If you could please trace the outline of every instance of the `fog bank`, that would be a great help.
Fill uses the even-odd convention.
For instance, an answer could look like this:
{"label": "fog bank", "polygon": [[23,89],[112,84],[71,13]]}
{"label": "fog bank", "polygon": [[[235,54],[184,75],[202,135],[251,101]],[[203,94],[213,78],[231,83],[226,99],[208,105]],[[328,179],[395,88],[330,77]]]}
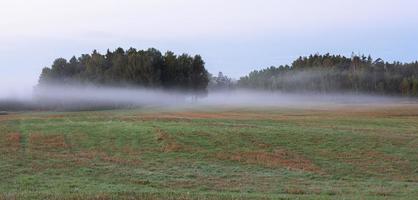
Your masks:
{"label": "fog bank", "polygon": [[71,86],[55,86],[53,87],[39,87],[34,89],[32,93],[25,96],[20,95],[15,97],[0,98],[0,111],[21,110],[92,110],[122,108],[147,107],[151,106],[184,108],[187,107],[208,107],[212,106],[219,107],[306,107],[334,105],[365,104],[375,105],[399,103],[417,102],[417,99],[355,94],[344,94],[290,93],[274,92],[247,90],[212,91],[204,95],[175,91],[168,91],[155,89],[131,88],[102,87],[88,86],[81,87]]}

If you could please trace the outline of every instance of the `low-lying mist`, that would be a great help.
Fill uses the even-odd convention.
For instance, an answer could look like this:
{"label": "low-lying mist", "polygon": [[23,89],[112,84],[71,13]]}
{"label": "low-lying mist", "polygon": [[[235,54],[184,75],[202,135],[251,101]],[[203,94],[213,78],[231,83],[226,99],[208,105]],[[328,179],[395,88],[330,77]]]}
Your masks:
{"label": "low-lying mist", "polygon": [[235,90],[211,91],[203,95],[177,91],[170,91],[154,89],[132,88],[101,87],[89,86],[52,86],[46,87],[36,87],[32,92],[24,97],[20,96],[15,98],[11,97],[5,98],[0,98],[0,111],[37,110],[54,110],[58,111],[77,110],[95,110],[121,108],[152,107],[175,107],[179,108],[194,107],[276,107],[305,107],[335,105],[348,104],[367,104],[374,105],[396,103],[402,103],[416,101],[416,99],[358,94],[350,94],[346,93],[342,94],[294,93],[273,92],[248,90]]}

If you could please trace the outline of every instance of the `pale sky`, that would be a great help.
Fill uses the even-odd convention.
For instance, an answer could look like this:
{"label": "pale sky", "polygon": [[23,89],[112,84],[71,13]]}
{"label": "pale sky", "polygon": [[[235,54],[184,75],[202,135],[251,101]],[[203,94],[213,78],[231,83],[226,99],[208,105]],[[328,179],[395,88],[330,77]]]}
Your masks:
{"label": "pale sky", "polygon": [[13,92],[17,88],[27,88],[35,85],[42,68],[51,64],[55,58],[62,57],[69,59],[73,55],[78,56],[83,53],[89,53],[94,49],[104,53],[107,48],[112,49],[118,47],[144,49],[154,47],[162,51],[171,50],[177,53],[201,54],[206,62],[207,69],[215,75],[219,70],[236,79],[254,69],[260,69],[273,65],[288,64],[299,56],[314,53],[328,53],[350,56],[351,52],[369,54],[375,58],[380,57],[389,61],[397,60],[408,62],[418,59],[418,0],[254,0],[0,0],[0,90]]}

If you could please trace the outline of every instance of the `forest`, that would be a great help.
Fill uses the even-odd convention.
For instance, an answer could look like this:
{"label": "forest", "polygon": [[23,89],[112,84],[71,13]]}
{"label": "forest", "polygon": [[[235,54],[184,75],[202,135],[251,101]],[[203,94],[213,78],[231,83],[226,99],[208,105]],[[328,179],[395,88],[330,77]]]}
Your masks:
{"label": "forest", "polygon": [[358,55],[354,54],[350,57],[327,54],[322,55],[316,54],[298,58],[289,65],[272,66],[265,69],[254,71],[236,81],[220,72],[217,77],[212,75],[205,69],[205,63],[200,55],[191,56],[187,54],[175,55],[171,50],[164,54],[153,48],[146,50],[137,50],[133,48],[126,50],[118,48],[112,52],[108,51],[103,55],[94,50],[91,54],[84,54],[77,58],[73,57],[68,61],[63,58],[59,58],[54,61],[51,67],[44,68],[40,76],[39,85],[54,84],[64,85],[69,84],[80,84],[84,83],[109,86],[138,86],[146,88],[175,89],[184,91],[199,92],[211,90],[251,89],[272,91],[293,92],[331,93],[344,92],[389,95],[418,96],[418,61],[410,63],[393,62],[389,63],[379,58],[374,60],[371,56]]}
{"label": "forest", "polygon": [[169,51],[164,54],[153,48],[145,50],[138,50],[131,48],[125,51],[123,48],[118,48],[112,52],[108,50],[104,56],[95,50],[90,54],[84,54],[77,58],[74,56],[68,61],[63,58],[59,58],[54,61],[51,67],[45,67],[42,71],[39,81],[39,86],[48,85],[92,84],[99,86],[137,86],[147,88],[174,89],[178,90],[196,92],[201,92],[206,90],[209,80],[204,61],[199,55],[191,56],[187,54],[177,55]]}
{"label": "forest", "polygon": [[237,86],[241,88],[272,90],[277,90],[289,92],[293,91],[326,93],[337,92],[347,92],[389,95],[418,96],[418,62],[407,63],[395,62],[389,63],[380,59],[373,60],[371,56],[357,55],[353,55],[349,58],[344,56],[327,54],[323,55],[317,54],[306,57],[300,57],[294,61],[291,65],[281,65],[277,67],[273,66],[262,70],[256,70],[238,80]]}

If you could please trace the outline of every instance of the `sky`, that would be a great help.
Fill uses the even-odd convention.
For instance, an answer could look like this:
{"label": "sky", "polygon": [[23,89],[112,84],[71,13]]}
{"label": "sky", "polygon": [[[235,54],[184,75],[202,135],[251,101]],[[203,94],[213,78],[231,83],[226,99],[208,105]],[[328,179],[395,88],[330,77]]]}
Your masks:
{"label": "sky", "polygon": [[0,0],[0,92],[17,93],[31,89],[36,83],[43,67],[50,66],[55,58],[61,57],[69,59],[74,55],[78,56],[84,53],[90,53],[95,49],[103,53],[108,49],[112,50],[118,47],[144,49],[154,47],[164,52],[170,50],[176,53],[200,54],[204,59],[209,72],[216,74],[220,71],[233,78],[238,78],[255,69],[260,69],[273,65],[290,64],[296,57],[317,53],[341,54],[349,56],[353,53],[371,55],[375,58],[379,57],[389,61],[398,60],[404,62],[418,60],[418,0],[234,0],[11,0]]}

